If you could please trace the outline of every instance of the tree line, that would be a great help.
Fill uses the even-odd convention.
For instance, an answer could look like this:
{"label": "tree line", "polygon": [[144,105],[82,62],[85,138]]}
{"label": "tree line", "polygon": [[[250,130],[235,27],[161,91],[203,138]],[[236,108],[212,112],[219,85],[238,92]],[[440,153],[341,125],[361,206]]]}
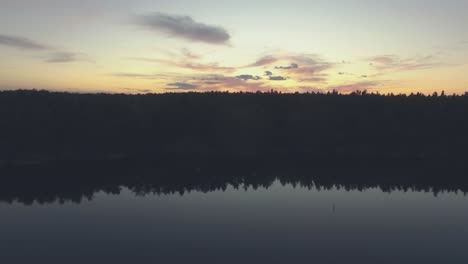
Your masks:
{"label": "tree line", "polygon": [[336,92],[299,94],[263,93],[234,93],[218,92],[133,95],[119,94],[84,94],[25,90],[0,92],[0,166],[32,162],[75,160],[98,160],[132,158],[149,159],[164,156],[186,156],[209,157],[215,156],[236,157],[297,157],[339,159],[345,158],[362,159],[466,159],[468,142],[468,95],[461,96],[441,94],[382,95],[363,91],[345,95]]}

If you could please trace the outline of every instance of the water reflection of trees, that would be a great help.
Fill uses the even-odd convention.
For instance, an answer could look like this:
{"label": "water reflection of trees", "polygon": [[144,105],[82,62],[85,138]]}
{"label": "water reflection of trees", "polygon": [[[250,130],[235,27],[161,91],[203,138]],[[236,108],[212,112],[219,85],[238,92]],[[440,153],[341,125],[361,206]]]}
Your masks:
{"label": "water reflection of trees", "polygon": [[364,191],[371,188],[378,188],[384,192],[403,191],[429,192],[436,195],[442,192],[468,192],[468,183],[464,166],[456,166],[431,162],[415,162],[411,164],[381,163],[375,162],[366,164],[355,161],[332,161],[242,160],[213,159],[208,162],[191,159],[178,159],[174,160],[161,160],[157,162],[115,162],[69,163],[57,165],[46,165],[4,169],[0,173],[0,202],[18,202],[29,205],[35,202],[42,204],[57,202],[72,202],[79,203],[85,200],[92,200],[97,191],[109,194],[120,194],[124,186],[137,195],[155,194],[160,195],[184,195],[191,192],[203,192],[224,191],[231,187],[235,189],[250,189],[269,188],[277,181],[284,185],[321,190],[342,189],[348,191]]}

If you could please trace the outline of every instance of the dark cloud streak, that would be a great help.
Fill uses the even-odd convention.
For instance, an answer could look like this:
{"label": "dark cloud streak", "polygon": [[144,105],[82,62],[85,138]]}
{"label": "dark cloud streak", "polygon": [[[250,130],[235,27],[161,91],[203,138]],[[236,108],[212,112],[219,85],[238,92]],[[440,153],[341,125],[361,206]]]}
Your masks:
{"label": "dark cloud streak", "polygon": [[82,59],[78,58],[79,54],[70,52],[57,52],[49,55],[49,56],[46,60],[46,62],[53,63],[65,63],[79,61],[84,59]]}
{"label": "dark cloud streak", "polygon": [[167,87],[166,90],[195,90],[199,88],[199,86],[197,85],[186,83],[178,82],[176,83],[170,83],[166,85],[170,87]]}
{"label": "dark cloud streak", "polygon": [[20,49],[27,50],[51,50],[51,47],[41,44],[29,39],[21,37],[6,35],[4,35],[0,34],[0,45],[8,46]]}
{"label": "dark cloud streak", "polygon": [[271,81],[283,81],[287,80],[287,78],[282,76],[270,76],[269,79]]}
{"label": "dark cloud streak", "polygon": [[170,36],[184,39],[194,41],[220,45],[227,44],[232,36],[222,27],[204,24],[196,21],[192,18],[188,16],[173,15],[157,12],[145,15],[140,15],[135,18],[135,22],[140,25],[155,31],[163,32]]}
{"label": "dark cloud streak", "polygon": [[279,66],[275,67],[275,69],[290,70],[294,69],[298,69],[299,67],[300,66],[296,63],[292,63],[288,66]]}
{"label": "dark cloud streak", "polygon": [[250,80],[259,80],[263,79],[259,76],[249,75],[240,75],[235,77],[238,79],[240,79],[245,81]]}
{"label": "dark cloud streak", "polygon": [[326,82],[327,80],[327,78],[321,77],[312,77],[308,78],[304,78],[299,80],[300,82],[304,82],[319,83]]}
{"label": "dark cloud streak", "polygon": [[66,63],[78,61],[85,61],[92,62],[89,59],[83,58],[83,54],[59,50],[50,46],[42,44],[30,39],[22,37],[8,35],[4,35],[0,34],[0,45],[11,47],[23,50],[27,50],[39,52],[49,52],[51,53],[45,56],[44,61],[48,63]]}

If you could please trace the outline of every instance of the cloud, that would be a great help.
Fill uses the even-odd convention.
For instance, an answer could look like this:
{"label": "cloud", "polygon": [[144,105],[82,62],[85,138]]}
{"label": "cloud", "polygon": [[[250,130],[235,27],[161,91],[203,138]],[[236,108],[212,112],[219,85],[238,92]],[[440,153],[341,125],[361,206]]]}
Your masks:
{"label": "cloud", "polygon": [[[326,81],[326,77],[327,75],[322,73],[329,69],[333,68],[334,64],[326,61],[316,55],[306,54],[283,54],[278,56],[268,55],[262,57],[255,62],[244,67],[256,67],[267,66],[279,61],[292,61],[288,66],[277,66],[273,68],[282,71],[288,71],[289,76],[302,82],[322,82]],[[271,70],[267,70],[264,75],[268,77],[269,80],[274,81],[283,81],[289,79],[282,76],[275,76]]]}
{"label": "cloud", "polygon": [[176,82],[178,83],[170,83],[166,85],[169,86],[166,90],[194,90],[199,88],[199,86],[197,85],[192,84],[188,83]]}
{"label": "cloud", "polygon": [[309,75],[309,76],[318,74],[329,69],[333,68],[334,64],[326,61],[315,55],[303,54],[297,55],[290,55],[281,57],[281,60],[289,60],[294,61],[288,66],[278,66],[274,69],[281,70],[288,70],[290,73],[298,75]]}
{"label": "cloud", "polygon": [[376,56],[369,59],[369,61],[373,63],[384,64],[390,64],[394,63],[395,60],[397,60],[397,57],[393,55],[384,55],[380,56]]}
{"label": "cloud", "polygon": [[271,81],[283,81],[287,80],[287,78],[282,76],[270,76],[269,79]]}
{"label": "cloud", "polygon": [[331,64],[329,63],[324,61],[323,59],[316,55],[308,54],[298,54],[300,55],[295,55],[289,56],[286,58],[292,60],[295,62],[300,64],[311,65],[316,65]]}
{"label": "cloud", "polygon": [[54,52],[56,53],[49,54],[48,59],[47,57],[46,62],[53,63],[65,63],[79,61],[85,61],[85,59],[81,58],[80,59],[81,54],[70,52]]}
{"label": "cloud", "polygon": [[433,68],[441,65],[441,63],[435,61],[434,56],[430,56],[416,57],[403,59],[398,56],[394,55],[380,55],[382,56],[377,56],[369,58],[368,60],[373,67],[378,70],[408,71]]}
{"label": "cloud", "polygon": [[160,63],[179,68],[189,69],[199,71],[207,71],[211,72],[215,71],[226,72],[232,72],[236,69],[232,67],[227,67],[221,66],[217,63],[207,63],[209,64],[196,63],[189,61],[184,60],[178,61],[174,61],[166,59],[162,59],[140,58],[130,58],[128,59],[155,63]]}
{"label": "cloud", "polygon": [[50,50],[51,48],[45,45],[41,44],[29,39],[21,37],[6,35],[1,35],[0,33],[0,45],[8,46],[20,49],[29,50]]}
{"label": "cloud", "polygon": [[263,76],[267,76],[269,81],[284,81],[290,78],[303,82],[325,82],[328,75],[323,73],[325,71],[333,68],[335,64],[326,61],[317,55],[305,54],[282,54],[275,56],[271,55],[263,56],[253,63],[241,68],[269,66],[274,63],[280,61],[292,61],[288,66],[277,66],[273,69],[280,71],[286,71],[289,77],[279,76],[274,76],[274,73],[270,70],[266,70]]}
{"label": "cloud", "polygon": [[313,83],[326,82],[329,75],[324,72],[334,67],[334,64],[323,59],[316,55],[304,54],[299,54],[297,55],[293,55],[285,56],[284,59],[294,61],[288,66],[284,66],[276,67],[277,70],[282,70],[287,71],[290,77],[297,80],[301,82],[308,82]]}
{"label": "cloud", "polygon": [[260,91],[268,91],[273,88],[260,80],[253,82],[248,82],[244,80],[233,77],[222,75],[199,75],[192,78],[191,82],[200,86],[202,90],[207,91],[227,91],[225,90],[234,91],[247,91],[251,92]]}
{"label": "cloud", "polygon": [[321,73],[332,68],[332,66],[328,64],[319,65],[319,64],[317,65],[311,65],[304,67],[298,68],[298,69],[294,71],[294,73],[303,75],[307,75],[311,76],[312,75],[316,75]]}
{"label": "cloud", "polygon": [[135,20],[136,23],[154,31],[163,32],[170,36],[194,41],[220,45],[228,43],[231,37],[229,33],[222,27],[204,24],[196,21],[192,18],[188,16],[173,15],[156,12],[151,14],[137,16]]}
{"label": "cloud", "polygon": [[259,67],[269,65],[279,60],[277,58],[270,55],[269,55],[267,56],[262,57],[255,62],[246,66],[247,67]]}
{"label": "cloud", "polygon": [[187,59],[194,60],[200,59],[202,57],[199,55],[195,54],[189,50],[185,48],[184,48],[180,50],[181,54]]}
{"label": "cloud", "polygon": [[198,75],[191,78],[192,80],[199,81],[204,81],[215,82],[219,83],[219,82],[224,80],[228,78],[230,78],[223,75],[215,74],[201,74],[203,75]]}
{"label": "cloud", "polygon": [[172,65],[182,68],[190,69],[200,71],[210,71],[210,72],[214,71],[231,72],[235,70],[233,67],[229,67],[221,66],[217,63],[210,63],[206,64],[198,63],[176,63]]}
{"label": "cloud", "polygon": [[240,79],[245,81],[250,80],[259,80],[263,79],[259,76],[249,75],[240,75],[235,77],[238,79]]}
{"label": "cloud", "polygon": [[[183,69],[189,69],[194,71],[193,74],[181,72],[171,77],[165,78],[171,85],[166,89],[173,90],[185,90],[197,89],[197,91],[268,91],[272,89],[279,89],[287,91],[298,88],[285,87],[280,83],[291,79],[301,83],[303,87],[312,87],[317,83],[327,83],[328,74],[322,72],[331,68],[335,65],[326,61],[317,56],[304,54],[294,55],[263,56],[253,63],[247,66],[231,67],[225,67],[215,63],[198,63],[198,56],[190,56],[192,53],[188,50],[177,50],[181,52],[182,56],[175,54],[169,58],[127,58],[134,60],[162,64]],[[288,61],[291,63],[287,66],[277,66],[277,71],[286,72],[283,74],[277,74],[267,68],[263,70],[263,76],[248,74],[232,74],[247,67],[257,66],[259,67],[269,65],[274,68],[272,64],[279,61]],[[148,79],[156,79],[154,75],[123,73],[118,73],[113,76],[122,77]]]}
{"label": "cloud", "polygon": [[159,79],[159,75],[155,74],[156,75],[148,74],[143,74],[125,73],[113,73],[115,74],[110,74],[115,77],[131,78],[146,79],[150,80]]}
{"label": "cloud", "polygon": [[298,69],[299,67],[300,66],[296,63],[291,63],[290,66],[278,66],[274,68],[277,69],[281,69],[285,70]]}
{"label": "cloud", "polygon": [[44,61],[50,63],[65,63],[79,61],[86,61],[91,62],[89,59],[83,58],[83,54],[64,51],[59,50],[49,46],[42,44],[36,42],[27,38],[0,34],[0,45],[12,47],[24,50],[28,50],[40,52],[53,52],[45,56]]}
{"label": "cloud", "polygon": [[308,82],[315,83],[326,82],[327,80],[327,78],[321,77],[312,77],[308,78],[304,78],[299,80],[302,82]]}

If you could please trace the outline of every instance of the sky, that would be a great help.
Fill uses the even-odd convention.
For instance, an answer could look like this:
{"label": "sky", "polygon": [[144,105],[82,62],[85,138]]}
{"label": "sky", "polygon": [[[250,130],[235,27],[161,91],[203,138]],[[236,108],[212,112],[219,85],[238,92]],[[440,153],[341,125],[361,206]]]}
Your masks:
{"label": "sky", "polygon": [[463,94],[468,91],[468,15],[468,0],[346,0],[291,0],[287,1],[207,0],[187,1],[167,0],[0,0],[0,90],[23,89],[45,89],[55,91],[120,93],[151,93],[203,91],[242,91],[321,92],[335,91],[347,93],[357,90],[385,93],[440,92]]}

